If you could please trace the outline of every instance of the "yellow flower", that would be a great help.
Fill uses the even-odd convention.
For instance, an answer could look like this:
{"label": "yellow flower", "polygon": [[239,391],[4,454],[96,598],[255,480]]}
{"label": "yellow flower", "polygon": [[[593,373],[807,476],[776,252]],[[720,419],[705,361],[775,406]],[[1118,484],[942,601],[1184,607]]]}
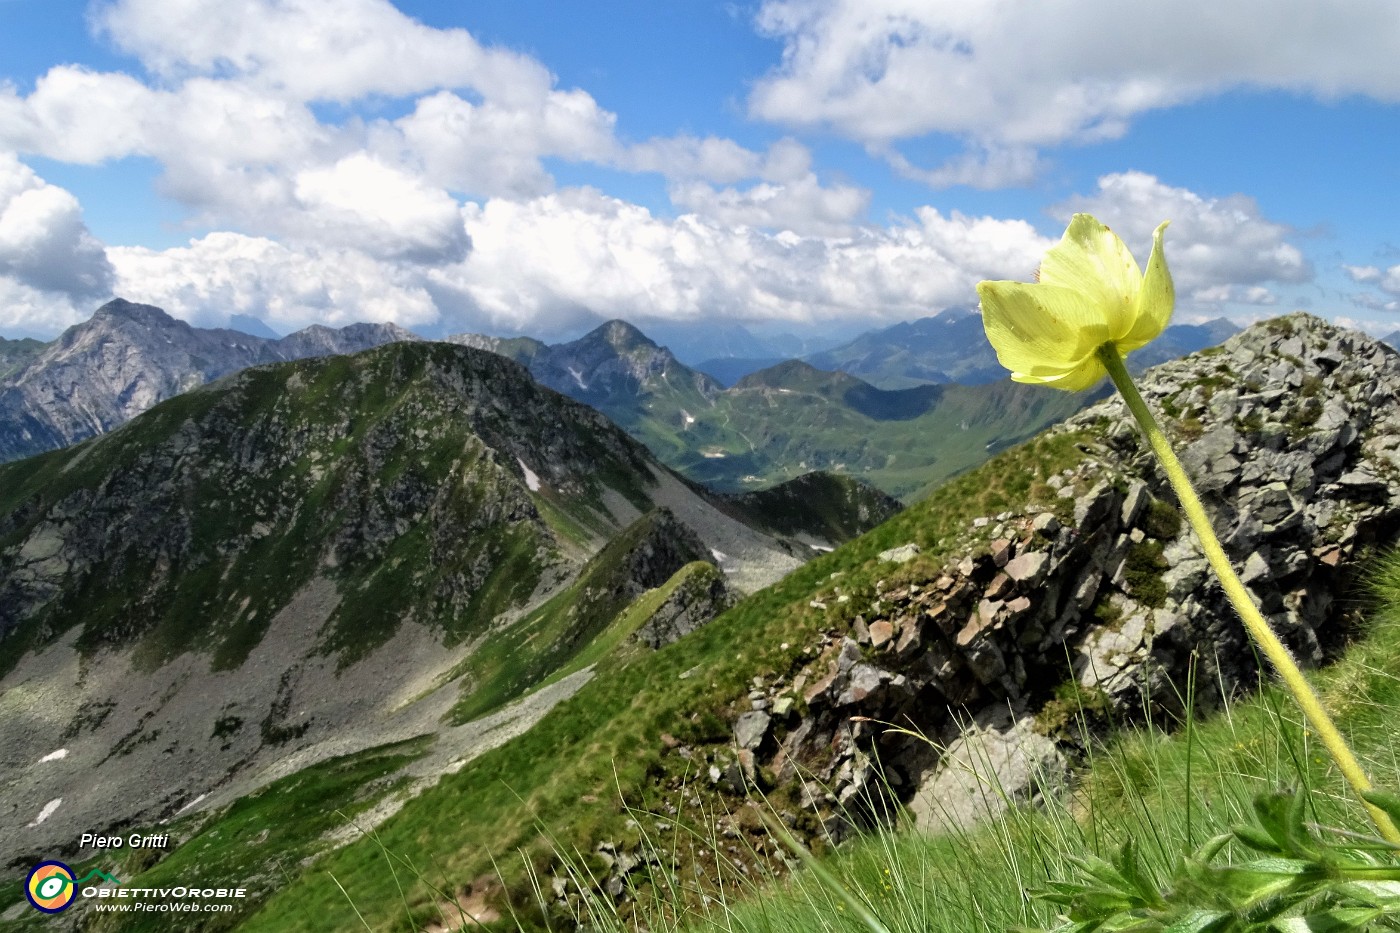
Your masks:
{"label": "yellow flower", "polygon": [[985,281],[978,284],[985,331],[1002,365],[1011,371],[1013,381],[1039,383],[1070,391],[1087,389],[1106,374],[1096,352],[1104,344],[1114,344],[1123,355],[1148,343],[1164,330],[1172,311],[1175,293],[1162,249],[1163,223],[1156,230],[1145,276],[1120,238],[1091,215],[1075,213],[1061,241],[1047,252],[1034,283]]}

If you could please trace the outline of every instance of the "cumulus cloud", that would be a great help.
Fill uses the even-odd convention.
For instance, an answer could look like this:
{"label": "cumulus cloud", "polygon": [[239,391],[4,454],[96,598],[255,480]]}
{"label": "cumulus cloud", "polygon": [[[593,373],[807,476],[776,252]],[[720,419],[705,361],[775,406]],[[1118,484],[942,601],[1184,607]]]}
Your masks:
{"label": "cumulus cloud", "polygon": [[194,76],[226,76],[295,100],[348,102],[368,95],[405,96],[444,87],[472,87],[490,98],[533,97],[552,83],[548,71],[530,57],[508,50],[483,46],[464,29],[433,29],[412,19],[384,0],[110,0],[94,8],[92,22],[119,47],[139,58],[149,70],[171,82]]}
{"label": "cumulus cloud", "polygon": [[867,212],[871,192],[862,188],[840,185],[823,187],[814,173],[809,174],[786,184],[761,183],[743,190],[735,188],[718,189],[703,182],[690,182],[673,185],[670,190],[671,201],[678,207],[725,225],[752,226],[816,236],[846,236],[852,232],[854,223]]}
{"label": "cumulus cloud", "polygon": [[[110,290],[113,272],[102,245],[89,231],[83,220],[79,202],[70,192],[47,183],[12,154],[0,153],[0,278],[7,278],[28,290],[60,294],[74,300],[104,295]],[[23,299],[27,305],[36,299]]]}
{"label": "cumulus cloud", "polygon": [[1343,264],[1342,268],[1355,283],[1362,284],[1375,285],[1384,291],[1393,294],[1400,295],[1400,263],[1383,270],[1375,265],[1357,266]]}
{"label": "cumulus cloud", "polygon": [[[766,0],[755,17],[759,30],[785,43],[781,66],[755,84],[748,103],[753,116],[791,126],[823,127],[877,147],[932,133],[954,134],[981,148],[1018,150],[1121,136],[1136,115],[1237,88],[1273,88],[1330,98],[1357,92],[1388,101],[1400,100],[1400,75],[1390,64],[1400,57],[1400,22],[1388,0],[1361,0],[1341,6],[1324,6],[1305,0],[1247,0],[1226,4],[1205,0],[1163,4],[1127,4],[1111,0],[1017,4],[981,2],[929,3],[924,0]],[[978,159],[947,165],[945,184],[973,171]]]}
{"label": "cumulus cloud", "polygon": [[1178,294],[1203,303],[1238,302],[1267,305],[1275,300],[1266,283],[1299,283],[1312,280],[1313,269],[1301,251],[1286,239],[1294,232],[1288,227],[1263,217],[1253,199],[1240,195],[1212,199],[1183,188],[1169,186],[1150,174],[1130,172],[1101,176],[1093,194],[1071,198],[1051,209],[1053,214],[1065,222],[1074,211],[1090,212],[1119,233],[1141,261],[1145,261],[1154,228],[1165,219],[1171,221],[1166,240],[1166,251]]}
{"label": "cumulus cloud", "polygon": [[395,322],[408,328],[434,323],[440,314],[424,285],[421,267],[379,260],[355,249],[320,250],[296,249],[266,238],[215,232],[181,247],[156,251],[142,247],[113,247],[110,251],[116,274],[116,292],[130,300],[154,304],[177,316],[207,326],[224,325],[232,314],[247,314],[260,317],[278,331],[291,331],[317,322],[339,327],[360,321]]}
{"label": "cumulus cloud", "polygon": [[478,208],[468,205],[468,228],[475,247],[463,263],[431,273],[440,290],[453,292],[497,327],[537,331],[604,317],[813,321],[835,319],[895,320],[923,316],[973,300],[975,282],[984,276],[1007,277],[1031,270],[1047,243],[1028,223],[923,211],[917,220],[886,230],[859,228],[844,238],[810,236],[716,223],[694,213],[666,220],[638,206],[586,190],[561,191],[523,203],[496,199]]}
{"label": "cumulus cloud", "polygon": [[[469,249],[458,198],[534,200],[555,190],[547,159],[586,162],[620,170],[663,174],[678,207],[713,219],[818,235],[845,234],[869,206],[869,193],[845,184],[822,185],[806,146],[785,138],[758,152],[727,139],[681,135],[626,144],[616,135],[616,118],[583,90],[557,87],[554,75],[529,56],[483,45],[464,30],[427,28],[383,0],[109,0],[93,7],[92,22],[110,41],[139,58],[152,79],[64,64],[41,76],[28,96],[0,85],[0,147],[86,165],[128,157],[149,157],[161,165],[158,190],[187,208],[189,226],[279,239],[300,251],[354,249],[387,261],[454,263]],[[385,101],[404,100],[412,109],[398,117],[324,116],[317,102]]]}
{"label": "cumulus cloud", "polygon": [[430,263],[457,261],[465,256],[469,245],[459,206],[449,195],[364,154],[354,154],[328,167],[299,172],[295,180],[294,192],[297,201],[305,207],[305,222],[314,226],[314,241],[334,246],[352,246],[376,257]]}
{"label": "cumulus cloud", "polygon": [[1344,264],[1342,268],[1354,282],[1362,284],[1370,284],[1379,282],[1382,278],[1382,270],[1375,266],[1357,266]]}
{"label": "cumulus cloud", "polygon": [[551,190],[554,182],[539,160],[551,156],[577,161],[614,162],[620,147],[614,137],[615,116],[599,107],[590,95],[580,90],[544,90],[535,97],[505,103],[489,100],[476,104],[446,90],[419,99],[412,114],[374,132],[372,145],[378,150],[396,150],[435,183],[469,195],[481,197],[502,196],[531,197]]}
{"label": "cumulus cloud", "polygon": [[1035,150],[1025,147],[1008,147],[984,146],[979,149],[964,153],[933,169],[926,169],[915,165],[897,150],[885,149],[883,155],[897,173],[905,177],[939,188],[962,185],[980,189],[995,189],[1024,185],[1033,181],[1043,167],[1043,161]]}
{"label": "cumulus cloud", "polygon": [[1351,265],[1343,264],[1342,269],[1354,283],[1375,287],[1380,293],[1369,291],[1356,292],[1348,296],[1351,302],[1357,306],[1372,311],[1395,312],[1400,310],[1400,263],[1384,269],[1374,265]]}

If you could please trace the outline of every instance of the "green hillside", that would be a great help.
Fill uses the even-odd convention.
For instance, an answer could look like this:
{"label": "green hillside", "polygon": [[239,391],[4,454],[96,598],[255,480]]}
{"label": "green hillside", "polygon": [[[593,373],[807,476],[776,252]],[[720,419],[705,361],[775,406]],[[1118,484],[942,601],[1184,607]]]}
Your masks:
{"label": "green hillside", "polygon": [[724,490],[754,489],[819,469],[856,477],[906,501],[918,498],[933,486],[985,461],[991,454],[1025,440],[1104,395],[1103,388],[1080,394],[1049,393],[1005,380],[980,386],[930,385],[891,391],[879,390],[847,374],[822,372],[796,360],[746,377],[705,403],[669,408],[654,399],[643,413],[624,421],[615,404],[600,406],[664,461],[693,479]]}

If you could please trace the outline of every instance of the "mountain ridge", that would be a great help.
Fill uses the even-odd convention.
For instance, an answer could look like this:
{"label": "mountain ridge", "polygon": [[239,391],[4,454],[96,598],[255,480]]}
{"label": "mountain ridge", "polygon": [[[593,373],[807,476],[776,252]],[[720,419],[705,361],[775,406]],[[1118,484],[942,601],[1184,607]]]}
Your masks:
{"label": "mountain ridge", "polygon": [[12,368],[0,384],[0,461],[11,460],[63,446],[109,430],[165,399],[248,366],[362,350],[389,342],[418,338],[394,324],[353,324],[339,330],[317,325],[274,340],[230,330],[196,328],[153,306],[115,299],[98,308],[90,320],[74,326]]}

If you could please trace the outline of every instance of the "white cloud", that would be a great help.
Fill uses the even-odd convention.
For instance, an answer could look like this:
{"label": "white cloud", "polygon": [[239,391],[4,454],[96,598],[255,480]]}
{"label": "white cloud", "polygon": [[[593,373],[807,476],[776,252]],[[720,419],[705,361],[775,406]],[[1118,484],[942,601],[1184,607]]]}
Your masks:
{"label": "white cloud", "polygon": [[363,154],[354,154],[331,166],[304,171],[296,175],[294,191],[297,202],[305,207],[303,236],[320,244],[355,247],[377,257],[429,263],[459,261],[470,247],[459,206],[449,195]]}
{"label": "white cloud", "polygon": [[701,179],[716,184],[730,184],[754,178],[769,182],[782,183],[802,180],[811,174],[812,161],[810,151],[795,139],[787,138],[777,140],[763,153],[748,149],[728,138],[680,136],[656,138],[628,147],[617,159],[618,167],[637,172],[655,172],[673,180]]}
{"label": "white cloud", "polygon": [[93,164],[134,154],[147,154],[145,118],[160,95],[128,75],[96,72],[79,66],[63,65],[53,68],[37,80],[34,91],[26,98],[19,97],[12,86],[0,87],[0,145],[73,163]]}
{"label": "white cloud", "polygon": [[[102,245],[90,233],[83,220],[79,202],[69,191],[47,183],[10,153],[0,153],[0,275],[29,290],[61,294],[73,299],[105,295],[110,289],[113,272]],[[39,299],[17,299],[29,305]]]}
{"label": "white cloud", "polygon": [[297,101],[351,101],[370,95],[405,96],[445,87],[472,87],[488,98],[535,98],[552,83],[548,71],[529,57],[508,50],[484,47],[464,29],[434,29],[415,21],[384,0],[110,0],[95,7],[91,20],[119,47],[137,56],[148,69],[170,82],[197,75],[228,77]]}
{"label": "white cloud", "polygon": [[1377,266],[1351,266],[1343,265],[1344,270],[1353,282],[1361,284],[1372,284],[1381,290],[1391,294],[1400,294],[1400,265],[1394,265],[1387,269],[1381,269]]}
{"label": "white cloud", "polygon": [[[1400,311],[1400,264],[1393,265],[1385,269],[1372,265],[1357,266],[1344,264],[1342,268],[1351,280],[1359,284],[1374,286],[1383,294],[1378,295],[1370,291],[1352,293],[1348,297],[1353,304],[1371,311],[1393,312]],[[1394,330],[1393,322],[1389,327]]]}
{"label": "white cloud", "polygon": [[395,322],[410,328],[435,322],[440,314],[424,286],[421,268],[376,259],[356,250],[298,250],[265,238],[228,233],[215,233],[191,242],[189,246],[158,251],[140,247],[113,247],[110,252],[117,273],[116,292],[129,300],[154,304],[181,318],[207,326],[224,325],[232,314],[248,314],[260,317],[275,329],[288,332],[315,323],[340,326],[360,321]]}
{"label": "white cloud", "polygon": [[1043,168],[1043,161],[1034,150],[1026,147],[1002,147],[992,146],[964,153],[933,169],[926,169],[916,166],[900,153],[892,149],[883,149],[882,154],[898,174],[937,188],[963,185],[980,189],[996,189],[1030,184]]}
{"label": "white cloud", "polygon": [[1375,266],[1356,266],[1343,264],[1342,268],[1354,282],[1362,284],[1373,284],[1381,281],[1383,274],[1381,269]]}
{"label": "white cloud", "polygon": [[669,221],[644,209],[588,190],[563,191],[526,202],[495,200],[470,211],[468,226],[475,247],[463,263],[435,271],[432,278],[442,289],[453,291],[497,327],[540,331],[604,317],[813,321],[832,319],[887,321],[921,316],[974,301],[974,285],[980,278],[1021,275],[1033,267],[1047,243],[1025,222],[943,215],[927,208],[917,222],[885,230],[858,228],[849,237],[831,238],[722,225],[691,213]]}
{"label": "white cloud", "polygon": [[814,174],[810,174],[786,184],[761,183],[744,190],[733,188],[717,189],[702,182],[686,182],[673,185],[670,190],[671,201],[678,207],[725,225],[752,226],[816,236],[846,236],[852,232],[852,226],[868,209],[870,198],[869,190],[850,186],[823,187]]}
{"label": "white cloud", "polygon": [[615,160],[619,147],[613,136],[615,116],[599,107],[590,95],[580,90],[545,90],[539,96],[506,104],[492,101],[473,103],[445,90],[418,100],[413,113],[373,133],[373,144],[378,150],[398,151],[407,163],[416,165],[436,184],[470,195],[530,197],[552,190],[553,181],[539,160],[552,155],[576,161],[608,162]]}
{"label": "white cloud", "polygon": [[[1120,136],[1136,115],[1237,88],[1272,88],[1329,98],[1353,93],[1400,101],[1400,74],[1391,64],[1400,58],[1400,20],[1389,0],[1324,5],[1307,0],[1189,0],[1168,4],[1137,4],[1108,0],[1050,0],[1041,3],[931,2],[924,0],[766,0],[756,17],[759,30],[784,42],[783,64],[755,84],[748,105],[753,116],[787,125],[830,128],[846,136],[878,147],[932,133],[954,134],[975,147],[1022,149]],[[956,160],[944,169],[952,182],[971,167]]]}
{"label": "white cloud", "polygon": [[1201,302],[1271,303],[1274,299],[1265,282],[1299,283],[1311,280],[1314,271],[1300,249],[1287,241],[1293,230],[1263,217],[1254,201],[1242,195],[1210,199],[1183,188],[1168,186],[1155,177],[1138,171],[1101,176],[1095,194],[1071,198],[1051,209],[1053,214],[1064,221],[1076,210],[1091,213],[1118,232],[1141,262],[1145,262],[1154,228],[1164,220],[1172,221],[1165,238],[1166,254],[1179,295]]}

